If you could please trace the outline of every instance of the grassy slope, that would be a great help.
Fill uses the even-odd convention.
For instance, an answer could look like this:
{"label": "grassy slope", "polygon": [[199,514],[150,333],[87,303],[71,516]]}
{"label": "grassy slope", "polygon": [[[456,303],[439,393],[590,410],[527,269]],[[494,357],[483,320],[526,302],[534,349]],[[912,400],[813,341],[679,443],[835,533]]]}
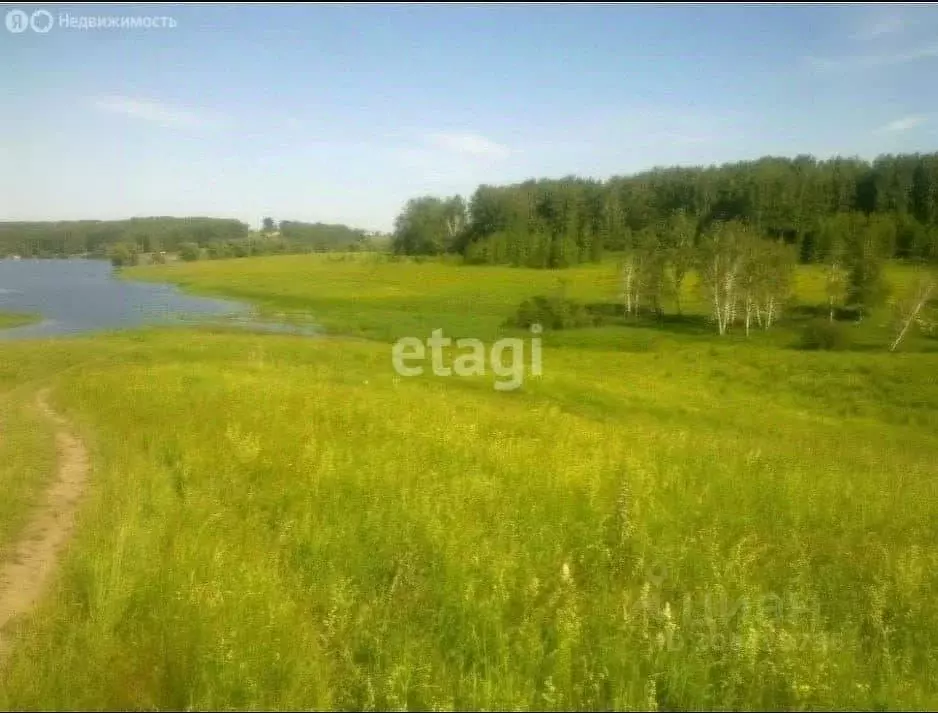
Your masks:
{"label": "grassy slope", "polygon": [[[515,392],[495,392],[491,378],[398,377],[386,342],[164,330],[49,345],[11,344],[0,350],[0,386],[57,376],[59,403],[79,424],[95,451],[95,487],[60,586],[37,616],[24,623],[11,668],[0,676],[0,707],[53,708],[563,708],[924,708],[938,706],[938,545],[937,354],[808,354],[779,347],[791,336],[727,341],[675,331],[613,327],[547,337],[543,374]],[[257,299],[271,312],[308,310],[318,322],[386,340],[442,328],[451,336],[496,337],[501,322],[523,298],[555,288],[556,273],[431,265],[342,263],[293,256],[131,270],[130,275],[169,276],[201,290]],[[609,299],[609,266],[569,271],[568,294],[588,300]],[[812,300],[817,277],[802,273],[801,294]]]}
{"label": "grassy slope", "polygon": [[5,312],[0,309],[0,329],[22,326],[40,321],[39,315]]}

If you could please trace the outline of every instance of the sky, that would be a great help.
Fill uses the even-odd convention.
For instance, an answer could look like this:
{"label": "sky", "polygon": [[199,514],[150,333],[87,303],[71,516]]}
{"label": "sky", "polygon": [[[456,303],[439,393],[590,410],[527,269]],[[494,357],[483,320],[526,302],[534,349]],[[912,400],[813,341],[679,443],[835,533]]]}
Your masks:
{"label": "sky", "polygon": [[[93,5],[3,3],[0,13],[48,11],[54,20],[48,32],[9,32],[10,18],[0,28],[0,220],[112,219],[151,215],[232,217],[258,227],[263,218],[343,223],[363,229],[388,231],[407,200],[420,195],[471,195],[477,186],[572,175],[602,179],[666,165],[709,165],[774,155],[859,156],[938,150],[938,5],[469,4]],[[152,27],[84,27],[83,18],[170,18]]]}

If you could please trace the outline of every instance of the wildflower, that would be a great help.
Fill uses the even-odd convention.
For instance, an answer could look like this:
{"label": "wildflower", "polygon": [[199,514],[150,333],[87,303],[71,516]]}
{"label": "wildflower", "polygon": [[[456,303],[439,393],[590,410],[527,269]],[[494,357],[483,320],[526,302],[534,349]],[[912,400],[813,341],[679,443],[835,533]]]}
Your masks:
{"label": "wildflower", "polygon": [[657,692],[656,681],[652,678],[649,678],[646,683],[646,692],[645,708],[649,711],[658,711]]}
{"label": "wildflower", "polygon": [[664,619],[664,627],[665,633],[669,642],[673,641],[677,626],[673,619],[670,603],[666,602],[664,606],[662,614]]}
{"label": "wildflower", "polygon": [[570,569],[569,564],[565,562],[562,567],[562,580],[567,584],[572,584],[572,577]]}
{"label": "wildflower", "polygon": [[623,479],[617,501],[617,512],[619,520],[620,530],[619,535],[621,544],[623,544],[634,536],[635,528],[633,520],[630,516],[630,512],[632,505],[632,493],[628,481]]}

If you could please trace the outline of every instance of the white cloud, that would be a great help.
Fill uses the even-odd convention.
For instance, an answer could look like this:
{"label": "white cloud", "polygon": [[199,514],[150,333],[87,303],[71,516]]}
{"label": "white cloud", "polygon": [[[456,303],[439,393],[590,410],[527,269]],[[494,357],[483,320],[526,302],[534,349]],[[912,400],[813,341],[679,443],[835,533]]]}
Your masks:
{"label": "white cloud", "polygon": [[920,115],[910,115],[893,121],[879,129],[879,131],[886,132],[900,132],[909,130],[919,126],[926,122],[926,118]]}
{"label": "white cloud", "polygon": [[185,109],[169,106],[163,103],[120,96],[112,96],[97,100],[93,105],[99,110],[111,113],[118,114],[172,128],[199,128],[218,124],[217,119]]}
{"label": "white cloud", "polygon": [[435,133],[427,137],[428,142],[436,148],[466,156],[495,159],[504,159],[510,154],[510,150],[506,147],[477,134],[465,133]]}
{"label": "white cloud", "polygon": [[870,69],[878,67],[901,64],[938,57],[938,44],[933,44],[920,47],[910,51],[891,54],[871,55],[860,55],[835,58],[818,58],[810,57],[806,59],[809,65],[818,70],[853,70]]}

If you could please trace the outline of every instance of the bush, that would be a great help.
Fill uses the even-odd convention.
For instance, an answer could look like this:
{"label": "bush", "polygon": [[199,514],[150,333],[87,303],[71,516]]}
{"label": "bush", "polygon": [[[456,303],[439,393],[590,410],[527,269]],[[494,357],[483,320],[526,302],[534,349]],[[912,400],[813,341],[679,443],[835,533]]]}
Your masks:
{"label": "bush", "polygon": [[128,244],[123,242],[119,242],[110,247],[109,255],[112,265],[116,267],[133,266],[139,264],[139,247],[135,244]]}
{"label": "bush", "polygon": [[627,316],[625,305],[620,303],[593,303],[585,305],[585,310],[593,315],[597,322],[616,319],[620,320]]}
{"label": "bush", "polygon": [[515,316],[506,325],[528,329],[535,324],[540,324],[543,328],[556,330],[592,326],[596,323],[596,319],[581,305],[571,300],[538,296],[531,299],[526,300],[520,305]]}
{"label": "bush", "polygon": [[208,245],[207,252],[209,259],[223,259],[231,256],[231,246],[226,242],[214,242]]}
{"label": "bush", "polygon": [[804,330],[800,345],[802,349],[835,351],[848,349],[850,345],[850,334],[847,327],[840,323],[822,319],[812,321]]}
{"label": "bush", "polygon": [[196,261],[200,259],[201,255],[201,249],[197,244],[189,242],[180,244],[179,249],[179,255],[182,260],[187,261]]}

